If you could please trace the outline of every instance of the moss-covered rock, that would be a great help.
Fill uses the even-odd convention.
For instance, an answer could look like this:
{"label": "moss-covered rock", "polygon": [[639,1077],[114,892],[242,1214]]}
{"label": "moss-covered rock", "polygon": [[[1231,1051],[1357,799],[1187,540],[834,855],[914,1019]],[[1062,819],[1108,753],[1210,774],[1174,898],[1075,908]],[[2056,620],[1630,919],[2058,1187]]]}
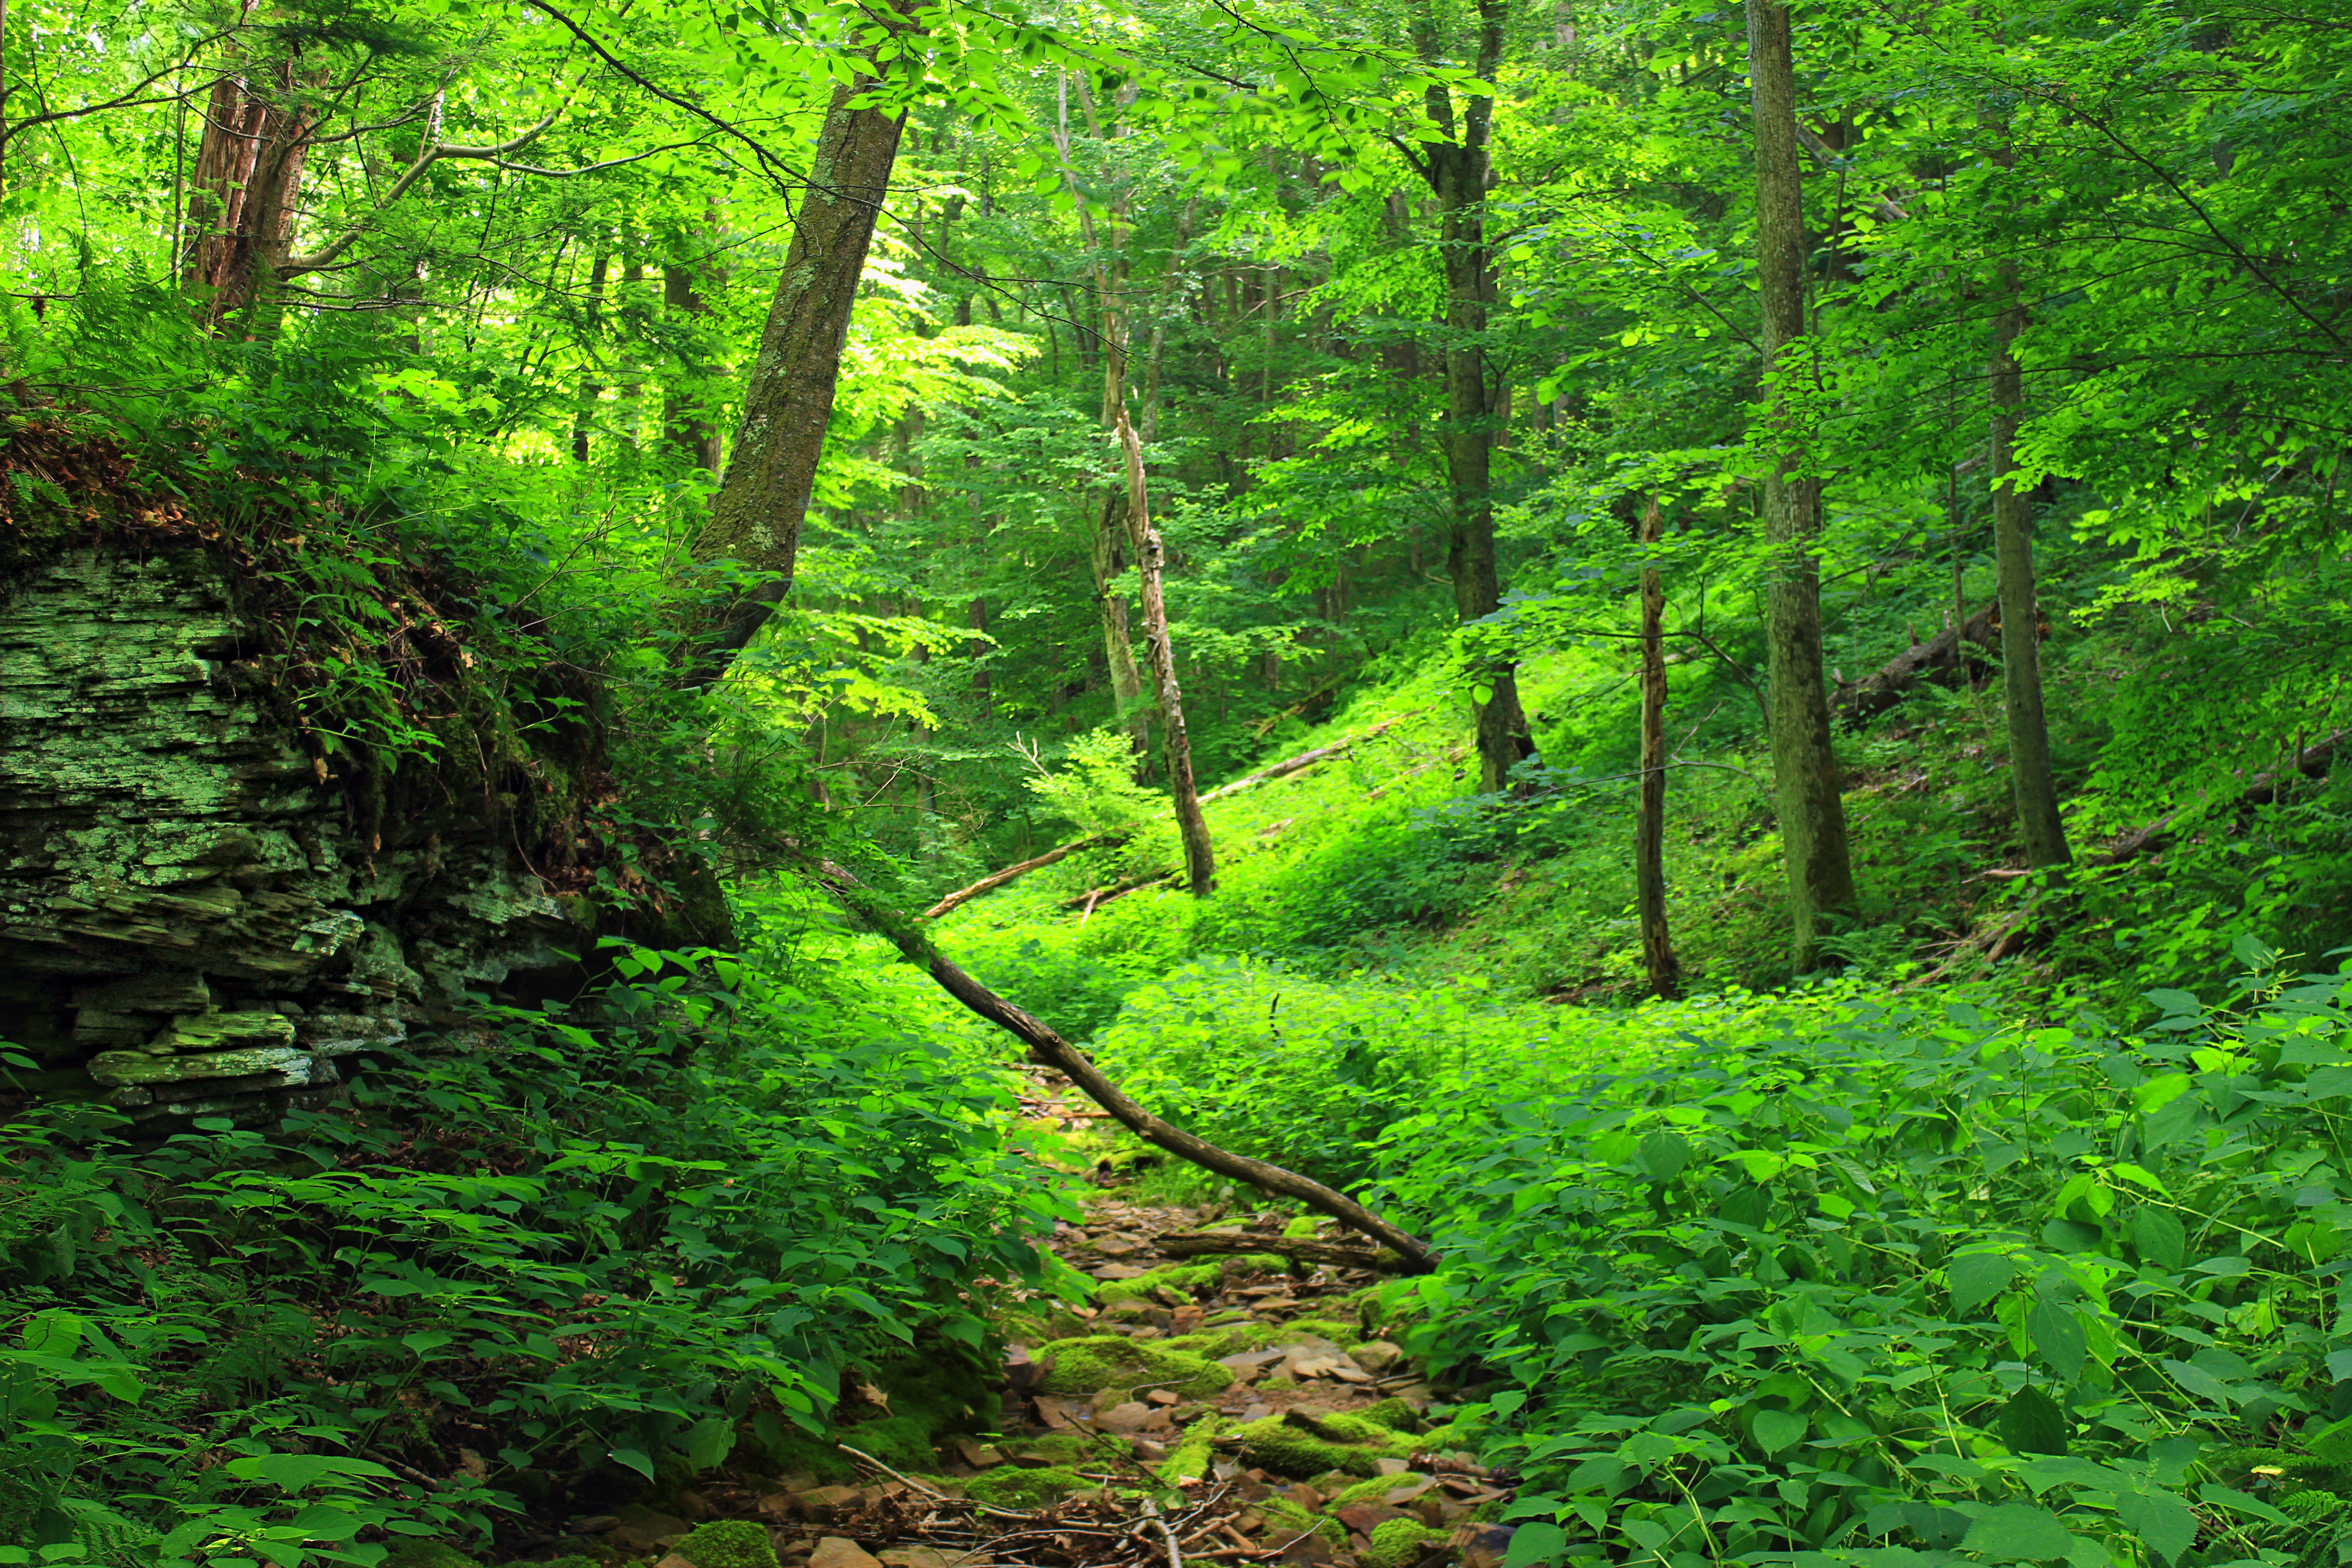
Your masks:
{"label": "moss-covered rock", "polygon": [[1186,1429],[1181,1439],[1156,1468],[1161,1479],[1173,1483],[1200,1479],[1208,1476],[1213,1458],[1213,1442],[1222,1425],[1221,1418],[1213,1415],[1201,1419]]}
{"label": "moss-covered rock", "polygon": [[1152,1299],[1161,1288],[1171,1289],[1190,1302],[1192,1291],[1214,1289],[1222,1277],[1219,1264],[1213,1261],[1190,1265],[1174,1265],[1155,1268],[1133,1279],[1102,1282],[1096,1288],[1097,1298],[1106,1305]]}
{"label": "moss-covered rock", "polygon": [[1287,1477],[1304,1479],[1333,1469],[1367,1478],[1377,1475],[1381,1458],[1406,1458],[1427,1445],[1429,1439],[1406,1436],[1356,1415],[1334,1413],[1309,1415],[1293,1412],[1255,1422],[1239,1429],[1244,1461]]}
{"label": "moss-covered rock", "polygon": [[1371,1568],[1407,1568],[1433,1550],[1446,1545],[1450,1539],[1450,1531],[1433,1530],[1413,1518],[1389,1520],[1375,1527],[1370,1535],[1370,1546],[1363,1560]]}
{"label": "moss-covered rock", "polygon": [[1057,1341],[1037,1351],[1034,1359],[1042,1365],[1051,1362],[1039,1385],[1045,1392],[1063,1395],[1090,1394],[1105,1389],[1129,1389],[1147,1385],[1166,1386],[1187,1397],[1204,1398],[1224,1390],[1234,1380],[1232,1371],[1198,1353],[1171,1348],[1164,1343],[1140,1342],[1111,1334]]}
{"label": "moss-covered rock", "polygon": [[1269,1547],[1280,1547],[1302,1533],[1314,1533],[1335,1549],[1344,1549],[1348,1542],[1345,1528],[1336,1520],[1308,1511],[1288,1497],[1276,1496],[1259,1505],[1266,1520],[1262,1543]]}
{"label": "moss-covered rock", "polygon": [[1356,1481],[1333,1498],[1332,1506],[1336,1507],[1368,1502],[1383,1502],[1390,1492],[1426,1479],[1417,1472],[1400,1472]]}
{"label": "moss-covered rock", "polygon": [[[1021,1455],[1042,1459],[1055,1465],[1070,1465],[1094,1457],[1107,1439],[1097,1436],[1076,1433],[1051,1432],[1023,1441],[1014,1451]],[[1118,1446],[1121,1452],[1125,1452],[1125,1445],[1121,1441]]]}
{"label": "moss-covered rock", "polygon": [[751,1520],[720,1520],[699,1524],[673,1550],[698,1568],[779,1568],[778,1559],[765,1527]]}
{"label": "moss-covered rock", "polygon": [[1000,1508],[1028,1509],[1041,1507],[1078,1491],[1098,1489],[1102,1485],[1066,1468],[1026,1468],[1009,1467],[984,1471],[963,1483],[967,1498]]}
{"label": "moss-covered rock", "polygon": [[1351,1413],[1360,1418],[1372,1422],[1395,1432],[1410,1434],[1421,1432],[1426,1424],[1413,1408],[1402,1398],[1389,1398]]}

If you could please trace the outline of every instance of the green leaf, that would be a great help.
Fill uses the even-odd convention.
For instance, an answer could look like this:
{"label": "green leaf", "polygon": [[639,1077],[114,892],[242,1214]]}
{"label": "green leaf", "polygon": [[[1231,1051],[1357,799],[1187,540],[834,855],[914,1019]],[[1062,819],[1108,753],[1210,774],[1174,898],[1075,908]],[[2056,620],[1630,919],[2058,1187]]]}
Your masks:
{"label": "green leaf", "polygon": [[1775,1455],[1791,1447],[1803,1437],[1808,1428],[1808,1422],[1801,1414],[1769,1408],[1758,1411],[1753,1420],[1752,1432],[1755,1439],[1767,1455]]}
{"label": "green leaf", "polygon": [[1568,1543],[1565,1532],[1557,1523],[1538,1521],[1520,1525],[1512,1535],[1503,1563],[1503,1568],[1528,1568],[1556,1561],[1565,1551]]}
{"label": "green leaf", "polygon": [[616,1447],[608,1451],[608,1457],[615,1462],[645,1477],[649,1483],[655,1478],[655,1468],[647,1455],[639,1449]]}
{"label": "green leaf", "polygon": [[2006,1504],[1990,1510],[1977,1518],[1963,1541],[1962,1548],[1994,1562],[2050,1561],[2066,1558],[2076,1540],[2050,1510],[2025,1504]]}
{"label": "green leaf", "polygon": [[2084,1329],[2074,1313],[2052,1301],[2036,1300],[2027,1313],[2027,1330],[2038,1355],[2063,1382],[2071,1384],[2078,1379],[2087,1358],[2087,1342]]}
{"label": "green leaf", "polygon": [[1677,1134],[1663,1131],[1655,1131],[1644,1136],[1639,1147],[1638,1159],[1654,1182],[1664,1184],[1680,1173],[1689,1163],[1690,1150],[1688,1143]]}
{"label": "green leaf", "polygon": [[2121,1522],[2154,1552],[2168,1561],[2177,1559],[2194,1541],[2197,1528],[2194,1517],[2186,1501],[2169,1491],[2147,1494],[2123,1493],[2116,1497],[2116,1510]]}
{"label": "green leaf", "polygon": [[1955,1316],[1968,1317],[2007,1287],[2015,1277],[2015,1265],[2007,1255],[1996,1253],[1966,1254],[1952,1259],[1947,1272]]}
{"label": "green leaf", "polygon": [[2186,1231],[2178,1215],[2169,1210],[2145,1204],[2139,1206],[2133,1220],[2133,1243],[2140,1261],[2166,1272],[2178,1272],[2185,1258]]}
{"label": "green leaf", "polygon": [[2020,1388],[2004,1405],[1997,1423],[2003,1443],[2017,1453],[2063,1456],[2068,1452],[2070,1425],[2062,1407],[2041,1389],[2030,1385]]}

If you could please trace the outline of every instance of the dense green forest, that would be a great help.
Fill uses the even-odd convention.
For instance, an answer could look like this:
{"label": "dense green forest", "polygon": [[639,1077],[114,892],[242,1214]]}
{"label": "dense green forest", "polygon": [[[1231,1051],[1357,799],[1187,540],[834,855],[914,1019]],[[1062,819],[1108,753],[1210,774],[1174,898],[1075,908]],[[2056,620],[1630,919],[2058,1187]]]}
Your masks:
{"label": "dense green forest", "polygon": [[[70,552],[204,558],[236,586],[239,666],[294,747],[289,795],[332,802],[366,865],[470,813],[583,935],[562,985],[453,964],[439,1004],[284,1114],[131,1115],[28,1003],[49,952],[23,933],[155,881],[134,850],[45,912],[1,902],[0,1404],[0,1564],[635,1568],[1295,1567],[2352,1563],[2352,9],[2254,0],[1413,0],[654,5],[612,0],[15,0],[0,23],[0,609]],[[57,827],[14,771],[0,784],[10,877],[137,840],[142,808]],[[0,640],[0,740],[39,755],[38,647]],[[113,1002],[76,992],[75,1039],[157,1052]],[[214,988],[169,1028],[296,1028]]]}

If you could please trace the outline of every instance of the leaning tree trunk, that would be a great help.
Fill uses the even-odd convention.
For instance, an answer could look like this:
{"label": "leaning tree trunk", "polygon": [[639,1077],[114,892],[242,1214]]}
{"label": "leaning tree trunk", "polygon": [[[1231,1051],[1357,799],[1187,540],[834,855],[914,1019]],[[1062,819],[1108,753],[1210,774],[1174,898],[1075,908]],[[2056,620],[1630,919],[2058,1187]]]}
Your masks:
{"label": "leaning tree trunk", "polygon": [[1790,12],[1786,3],[1749,0],[1749,60],[1758,164],[1759,277],[1769,426],[1776,455],[1762,496],[1766,535],[1772,555],[1768,595],[1771,741],[1779,818],[1789,879],[1797,966],[1811,965],[1822,916],[1853,909],[1855,896],[1824,678],[1818,565],[1811,550],[1818,532],[1821,481],[1812,475],[1801,402],[1789,384],[1805,373],[1804,236]]}
{"label": "leaning tree trunk", "polygon": [[[1479,343],[1494,288],[1494,256],[1484,231],[1484,207],[1490,162],[1491,99],[1484,94],[1465,95],[1456,138],[1453,96],[1439,85],[1428,89],[1427,114],[1447,137],[1425,145],[1423,170],[1441,210],[1441,249],[1446,282],[1448,335],[1444,357],[1445,415],[1443,445],[1448,472],[1452,516],[1447,558],[1459,625],[1466,626],[1493,615],[1501,605],[1492,499],[1491,461],[1496,437],[1486,355]],[[1516,662],[1506,654],[1484,653],[1471,658],[1482,791],[1492,794],[1507,787],[1509,771],[1534,750],[1516,688]],[[1491,80],[1501,58],[1506,6],[1497,0],[1480,0],[1479,76]],[[1424,53],[1433,53],[1433,37],[1424,43]]]}
{"label": "leaning tree trunk", "polygon": [[[869,80],[837,87],[822,129],[785,260],[747,386],[743,412],[721,485],[691,552],[698,563],[731,559],[770,578],[734,595],[689,656],[680,683],[698,686],[716,680],[762,626],[791,586],[798,544],[832,409],[849,319],[877,217],[887,195],[904,117],[852,103],[873,90]],[[868,50],[861,68],[877,70]]]}
{"label": "leaning tree trunk", "polygon": [[2038,656],[2039,619],[2031,539],[2032,504],[2012,473],[2015,439],[2024,401],[2021,374],[2011,347],[2024,327],[2025,310],[2018,297],[2016,268],[2004,264],[2000,274],[2006,299],[1996,326],[1996,347],[1990,362],[1990,469],[1993,476],[1993,505],[2004,689],[2013,797],[2029,863],[2039,868],[2070,861],[2053,784]]}
{"label": "leaning tree trunk", "polygon": [[1662,538],[1663,511],[1654,494],[1646,502],[1638,534],[1645,554],[1641,577],[1641,697],[1640,776],[1635,841],[1636,906],[1644,967],[1651,991],[1661,999],[1673,999],[1679,992],[1679,970],[1667,926],[1663,858],[1666,784],[1664,717],[1667,690],[1663,643],[1664,594],[1656,551]]}
{"label": "leaning tree trunk", "polygon": [[1127,497],[1123,489],[1105,493],[1090,541],[1090,559],[1115,706],[1120,725],[1132,735],[1139,770],[1150,753],[1150,711],[1142,696],[1142,682],[1129,629],[1125,579],[1125,552],[1129,532],[1125,521]]}
{"label": "leaning tree trunk", "polygon": [[1122,405],[1116,413],[1116,432],[1124,456],[1128,489],[1127,515],[1130,539],[1138,555],[1146,638],[1166,743],[1170,790],[1186,859],[1189,889],[1195,897],[1205,897],[1214,889],[1214,854],[1194,778],[1163,593],[1164,546],[1149,516],[1146,479],[1139,442]]}
{"label": "leaning tree trunk", "polygon": [[234,317],[245,320],[248,334],[262,329],[270,292],[292,251],[297,203],[315,121],[296,93],[293,61],[281,59],[219,79],[209,98],[190,194],[189,238],[182,262],[183,283],[195,295],[205,324],[216,330]]}

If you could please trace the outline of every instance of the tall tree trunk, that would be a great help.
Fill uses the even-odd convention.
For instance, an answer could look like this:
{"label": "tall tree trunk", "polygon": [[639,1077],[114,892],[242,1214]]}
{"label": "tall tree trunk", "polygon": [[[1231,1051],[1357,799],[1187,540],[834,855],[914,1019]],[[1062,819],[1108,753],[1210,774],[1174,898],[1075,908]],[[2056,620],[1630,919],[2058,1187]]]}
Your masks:
{"label": "tall tree trunk", "polygon": [[1645,552],[1640,585],[1641,731],[1639,790],[1635,841],[1636,905],[1645,973],[1653,994],[1664,1000],[1679,994],[1679,969],[1667,925],[1663,858],[1666,785],[1664,717],[1668,689],[1663,645],[1664,594],[1656,551],[1663,536],[1663,512],[1657,497],[1647,498],[1638,536]]}
{"label": "tall tree trunk", "polygon": [[[709,521],[694,542],[692,555],[702,563],[730,558],[772,579],[740,594],[719,612],[681,673],[685,685],[716,680],[767,620],[790,588],[798,544],[834,402],[842,350],[872,235],[885,198],[904,120],[876,108],[850,106],[873,85],[862,80],[836,87],[811,166],[827,184],[807,186],[794,216],[793,232],[747,386],[743,414]],[[869,52],[857,64],[863,72],[876,69]],[[908,26],[896,12],[887,15],[894,29]]]}
{"label": "tall tree trunk", "polygon": [[[689,342],[677,367],[678,381],[668,391],[665,410],[665,437],[683,466],[713,473],[719,471],[721,438],[706,415],[700,384],[707,372],[696,346]],[[668,260],[663,265],[664,309],[684,319],[690,329],[712,309],[704,290],[705,282],[721,280],[714,262],[707,259],[699,265],[683,260]]]}
{"label": "tall tree trunk", "polygon": [[1146,637],[1165,739],[1171,795],[1186,859],[1189,889],[1195,897],[1206,897],[1214,887],[1214,855],[1192,771],[1163,592],[1164,550],[1160,537],[1149,518],[1146,478],[1139,442],[1122,405],[1116,413],[1116,432],[1124,456],[1128,492],[1126,512],[1130,539],[1138,556]]}
{"label": "tall tree trunk", "polygon": [[[570,447],[573,461],[585,464],[591,456],[591,434],[597,406],[605,389],[601,382],[588,378],[597,373],[591,367],[579,384]],[[609,268],[609,254],[600,250],[592,264],[588,288],[588,334],[583,346],[592,367],[602,354],[602,323],[604,294]]]}
{"label": "tall tree trunk", "polygon": [[248,335],[265,330],[268,297],[291,251],[298,199],[315,121],[295,91],[295,62],[288,58],[257,63],[245,72],[223,76],[210,94],[190,192],[189,238],[182,266],[183,282],[197,298],[205,324],[216,330],[234,316],[244,320]]}
{"label": "tall tree trunk", "polygon": [[1804,299],[1805,247],[1790,8],[1776,0],[1749,0],[1749,62],[1758,166],[1759,274],[1769,423],[1777,456],[1763,488],[1764,532],[1773,552],[1768,595],[1770,725],[1778,812],[1789,880],[1797,966],[1811,967],[1823,915],[1852,910],[1855,896],[1823,670],[1818,564],[1811,551],[1819,525],[1820,481],[1812,473],[1801,399],[1787,383],[1807,374]]}
{"label": "tall tree trunk", "polygon": [[[1442,85],[1428,89],[1426,112],[1445,139],[1423,144],[1423,171],[1441,210],[1441,247],[1447,290],[1447,339],[1444,355],[1445,421],[1443,441],[1453,505],[1448,560],[1459,624],[1466,626],[1492,615],[1501,606],[1491,487],[1492,422],[1486,356],[1477,338],[1484,332],[1494,286],[1492,252],[1484,232],[1484,205],[1490,167],[1491,98],[1466,94],[1457,132],[1452,94]],[[1468,671],[1475,689],[1488,694],[1477,705],[1477,742],[1482,792],[1496,793],[1507,787],[1509,770],[1534,752],[1516,688],[1516,660],[1499,652],[1473,657]],[[1478,75],[1490,81],[1500,63],[1507,8],[1505,0],[1479,0]],[[1422,52],[1434,58],[1437,44],[1433,21],[1422,32]]]}
{"label": "tall tree trunk", "polygon": [[1105,493],[1090,543],[1090,556],[1108,669],[1118,721],[1133,735],[1139,768],[1146,765],[1150,755],[1150,710],[1143,700],[1141,678],[1132,646],[1125,586],[1125,554],[1130,533],[1126,519],[1128,495],[1122,490]]}
{"label": "tall tree trunk", "polygon": [[1996,326],[1996,346],[1990,361],[1990,447],[1988,461],[1991,473],[2004,688],[2013,796],[2028,859],[2036,868],[2067,864],[2071,858],[2063,834],[2052,770],[2038,655],[2039,618],[2032,546],[2032,504],[2014,477],[2014,445],[2024,403],[2021,374],[2011,347],[2026,323],[2014,266],[2003,264],[1998,280],[2006,299]]}

